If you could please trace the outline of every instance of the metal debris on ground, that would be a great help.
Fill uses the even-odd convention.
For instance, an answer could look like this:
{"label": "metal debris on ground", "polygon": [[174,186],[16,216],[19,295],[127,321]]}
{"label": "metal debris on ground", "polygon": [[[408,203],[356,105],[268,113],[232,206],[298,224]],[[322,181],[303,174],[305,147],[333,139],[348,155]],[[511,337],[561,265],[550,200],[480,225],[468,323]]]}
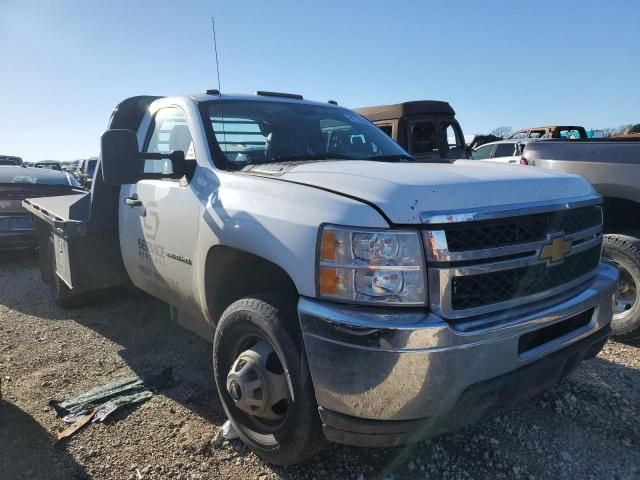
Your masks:
{"label": "metal debris on ground", "polygon": [[82,428],[85,425],[90,422],[96,411],[92,410],[92,411],[80,417],[71,425],[61,432],[57,434],[56,443],[72,435]]}
{"label": "metal debris on ground", "polygon": [[119,380],[90,390],[84,393],[67,398],[63,401],[51,400],[49,404],[63,421],[72,425],[56,436],[59,441],[74,434],[90,421],[104,422],[112,413],[126,406],[144,402],[152,397],[154,391],[168,386],[173,383],[172,368],[168,367],[159,374],[142,379],[137,376]]}

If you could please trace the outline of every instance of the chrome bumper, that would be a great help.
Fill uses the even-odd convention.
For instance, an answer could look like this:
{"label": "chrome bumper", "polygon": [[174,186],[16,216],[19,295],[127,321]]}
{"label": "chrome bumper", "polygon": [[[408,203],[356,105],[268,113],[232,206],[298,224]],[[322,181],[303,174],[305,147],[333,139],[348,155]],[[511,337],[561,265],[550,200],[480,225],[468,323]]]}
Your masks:
{"label": "chrome bumper", "polygon": [[[472,386],[499,377],[531,364],[608,328],[612,317],[618,273],[615,267],[603,262],[598,268],[596,275],[568,299],[547,304],[535,311],[513,308],[508,319],[501,313],[498,326],[468,330],[456,329],[436,315],[424,311],[392,309],[386,310],[361,308],[303,298],[299,300],[298,309],[308,362],[318,403],[321,409],[356,418],[389,421],[415,420],[442,416],[454,408],[464,391]],[[519,342],[523,335],[571,318],[591,309],[593,313],[588,323],[525,351],[519,351]]]}

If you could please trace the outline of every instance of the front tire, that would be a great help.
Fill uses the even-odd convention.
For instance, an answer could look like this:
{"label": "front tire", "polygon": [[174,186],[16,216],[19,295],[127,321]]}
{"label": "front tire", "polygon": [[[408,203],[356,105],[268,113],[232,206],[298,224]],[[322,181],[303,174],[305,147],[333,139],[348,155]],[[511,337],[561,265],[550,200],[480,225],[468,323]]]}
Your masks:
{"label": "front tire", "polygon": [[235,302],[225,310],[217,326],[213,347],[213,360],[216,385],[227,416],[234,424],[241,439],[255,453],[268,462],[277,465],[287,465],[304,462],[317,454],[324,446],[326,442],[322,429],[311,379],[305,360],[294,300],[273,295],[258,295],[252,298],[245,298]]}
{"label": "front tire", "polygon": [[624,340],[630,340],[640,336],[640,238],[627,234],[611,234],[604,237],[603,250],[604,256],[612,261],[618,266],[620,275],[615,312],[612,321],[612,331],[614,337]]}

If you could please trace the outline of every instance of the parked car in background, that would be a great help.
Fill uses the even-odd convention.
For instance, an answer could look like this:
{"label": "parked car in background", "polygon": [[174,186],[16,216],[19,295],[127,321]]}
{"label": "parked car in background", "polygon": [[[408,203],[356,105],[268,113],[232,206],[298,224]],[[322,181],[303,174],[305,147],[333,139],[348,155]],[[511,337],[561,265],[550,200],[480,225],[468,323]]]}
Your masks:
{"label": "parked car in background", "polygon": [[615,312],[612,323],[613,334],[623,338],[636,338],[640,336],[640,142],[631,140],[608,140],[563,141],[555,140],[528,143],[524,156],[525,160],[533,166],[578,174],[587,179],[604,198],[604,240],[603,247],[604,255],[615,263],[620,270],[620,279]]}
{"label": "parked car in background", "polygon": [[469,158],[470,152],[466,145],[465,138],[458,122],[455,118],[455,110],[445,101],[424,100],[407,102],[399,104],[360,108],[355,110],[377,126],[393,139],[416,159],[420,161],[443,163],[451,162],[456,159]]}
{"label": "parked car in background", "polygon": [[472,150],[471,158],[475,160],[484,160],[502,163],[520,163],[522,154],[526,145],[530,140],[502,140],[484,144]]}
{"label": "parked car in background", "polygon": [[59,171],[63,171],[61,163],[57,161],[49,160],[43,160],[45,161],[40,161],[36,162],[33,166],[36,168],[45,169],[55,170]]}
{"label": "parked car in background", "polygon": [[83,188],[90,191],[95,173],[97,163],[97,159],[93,159],[85,159],[81,161],[78,167],[76,172],[76,176]]}
{"label": "parked car in background", "polygon": [[516,131],[508,135],[504,140],[515,139],[540,138],[552,138],[585,139],[589,137],[585,128],[581,126],[562,126],[552,125],[550,126],[535,127]]}
{"label": "parked car in background", "polygon": [[21,157],[5,155],[0,155],[0,166],[4,166],[8,165],[13,166],[21,166],[24,164],[22,159]]}
{"label": "parked car in background", "polygon": [[[267,461],[282,465],[308,460],[328,441],[364,446],[393,446],[452,430],[540,393],[600,351],[608,338],[618,271],[601,260],[601,199],[584,178],[540,169],[486,166],[471,160],[454,165],[428,164],[413,158],[382,131],[351,110],[334,105],[307,101],[298,95],[263,92],[253,95],[223,95],[211,90],[205,94],[165,98],[133,97],[117,106],[101,139],[101,154],[91,191],[62,198],[27,198],[23,203],[37,220],[43,281],[52,285],[56,301],[64,307],[81,300],[83,292],[130,283],[169,304],[177,321],[213,342],[213,374],[222,405],[244,443]],[[389,109],[397,113],[391,132],[407,120],[406,138],[413,147],[431,137],[440,148],[449,125],[459,137],[450,117],[406,118],[424,106],[404,105]],[[435,129],[436,135],[415,134],[416,129]]]}
{"label": "parked car in background", "polygon": [[80,186],[75,178],[71,174],[45,169],[38,169],[20,166],[5,166],[0,169],[0,249],[31,248],[36,247],[37,243],[35,228],[31,217],[21,204],[24,199],[30,197],[45,197],[67,195],[79,191]]}

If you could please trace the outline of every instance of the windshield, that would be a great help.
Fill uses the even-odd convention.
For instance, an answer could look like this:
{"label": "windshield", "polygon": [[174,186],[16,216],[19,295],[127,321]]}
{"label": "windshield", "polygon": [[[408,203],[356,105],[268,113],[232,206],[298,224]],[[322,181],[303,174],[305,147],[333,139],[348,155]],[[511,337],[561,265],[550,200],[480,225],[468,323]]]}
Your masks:
{"label": "windshield", "polygon": [[408,154],[383,132],[357,113],[338,107],[286,102],[227,100],[222,105],[218,102],[211,102],[204,105],[203,113],[211,126],[217,144],[225,156],[228,168],[239,169],[247,165],[271,162],[315,160],[322,159],[387,160],[411,159]]}
{"label": "windshield", "polygon": [[60,164],[53,162],[40,162],[34,165],[36,168],[49,169],[61,171],[62,169],[60,165]]}

